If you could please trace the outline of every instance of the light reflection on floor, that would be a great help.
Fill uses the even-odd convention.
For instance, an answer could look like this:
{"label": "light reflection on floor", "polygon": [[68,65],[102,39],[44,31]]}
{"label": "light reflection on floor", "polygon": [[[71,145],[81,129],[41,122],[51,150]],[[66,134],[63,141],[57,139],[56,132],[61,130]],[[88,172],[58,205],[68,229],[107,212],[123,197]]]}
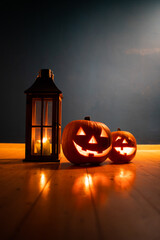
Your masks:
{"label": "light reflection on floor", "polygon": [[[118,167],[115,171],[108,175],[107,175],[103,173],[84,174],[81,176],[75,179],[74,184],[73,182],[72,192],[75,197],[77,206],[79,208],[87,207],[87,203],[86,198],[91,199],[95,202],[96,205],[105,205],[109,196],[113,191],[121,193],[125,191],[130,191],[134,182],[135,178],[135,169],[127,169],[122,167]],[[80,200],[79,198],[79,194],[84,194],[84,201]]]}
{"label": "light reflection on floor", "polygon": [[130,170],[124,170],[122,167],[119,172],[116,175],[115,173],[114,180],[114,186],[116,191],[123,191],[130,190],[132,187],[133,183],[135,179],[135,172]]}

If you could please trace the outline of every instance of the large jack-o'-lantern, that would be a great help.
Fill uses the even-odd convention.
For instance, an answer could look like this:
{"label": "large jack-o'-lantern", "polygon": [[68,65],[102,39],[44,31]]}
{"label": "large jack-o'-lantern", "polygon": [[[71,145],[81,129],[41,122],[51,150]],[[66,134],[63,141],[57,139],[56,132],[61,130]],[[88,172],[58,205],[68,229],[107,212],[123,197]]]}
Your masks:
{"label": "large jack-o'-lantern", "polygon": [[137,148],[136,141],[135,137],[129,132],[125,131],[121,131],[120,129],[116,130],[118,131],[112,132],[112,149],[109,155],[109,159],[113,161],[115,163],[126,163],[132,160],[134,157],[136,153]]}
{"label": "large jack-o'-lantern", "polygon": [[111,133],[109,129],[105,124],[98,122],[90,121],[89,118],[85,118],[88,120],[76,120],[69,123],[64,129],[62,137],[62,146],[63,152],[66,158],[71,162],[77,164],[89,163],[98,164],[104,161],[107,157],[111,149]]}

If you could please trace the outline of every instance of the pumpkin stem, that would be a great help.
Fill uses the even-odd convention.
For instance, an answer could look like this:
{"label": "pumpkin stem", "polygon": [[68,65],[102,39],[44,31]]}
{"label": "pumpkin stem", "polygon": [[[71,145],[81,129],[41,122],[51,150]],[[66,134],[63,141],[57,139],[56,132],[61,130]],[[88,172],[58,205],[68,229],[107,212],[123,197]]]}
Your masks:
{"label": "pumpkin stem", "polygon": [[84,120],[86,120],[90,121],[90,116],[86,116],[85,118],[84,116]]}
{"label": "pumpkin stem", "polygon": [[118,127],[117,131],[121,131],[120,127],[119,129]]}

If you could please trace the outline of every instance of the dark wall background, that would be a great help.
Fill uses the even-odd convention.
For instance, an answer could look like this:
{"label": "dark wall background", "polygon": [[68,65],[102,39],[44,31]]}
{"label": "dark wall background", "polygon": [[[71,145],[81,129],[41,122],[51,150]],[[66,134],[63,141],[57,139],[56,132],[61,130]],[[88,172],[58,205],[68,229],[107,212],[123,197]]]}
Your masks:
{"label": "dark wall background", "polygon": [[155,0],[149,1],[103,1],[56,1],[34,4],[28,1],[15,2],[1,1],[0,8],[1,31],[0,38],[0,64],[1,92],[0,96],[1,108],[0,127],[1,125],[0,142],[25,142],[25,99],[24,90],[32,84],[41,68],[51,68],[55,75],[55,83],[62,91],[64,96],[63,103],[63,129],[68,122],[77,119],[82,119],[89,114],[93,120],[103,122],[113,131],[119,128],[130,131],[135,135],[138,143],[160,143],[160,20],[160,2]]}

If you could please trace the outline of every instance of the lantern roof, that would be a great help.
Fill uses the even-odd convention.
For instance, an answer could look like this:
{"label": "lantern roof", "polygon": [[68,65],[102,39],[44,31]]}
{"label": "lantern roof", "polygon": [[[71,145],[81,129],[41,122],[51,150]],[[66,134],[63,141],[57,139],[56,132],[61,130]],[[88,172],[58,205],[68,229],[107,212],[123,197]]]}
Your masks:
{"label": "lantern roof", "polygon": [[26,94],[31,93],[55,93],[60,94],[62,93],[57,87],[54,82],[54,75],[51,69],[41,69],[34,83],[33,83],[31,87],[26,90],[25,91]]}

